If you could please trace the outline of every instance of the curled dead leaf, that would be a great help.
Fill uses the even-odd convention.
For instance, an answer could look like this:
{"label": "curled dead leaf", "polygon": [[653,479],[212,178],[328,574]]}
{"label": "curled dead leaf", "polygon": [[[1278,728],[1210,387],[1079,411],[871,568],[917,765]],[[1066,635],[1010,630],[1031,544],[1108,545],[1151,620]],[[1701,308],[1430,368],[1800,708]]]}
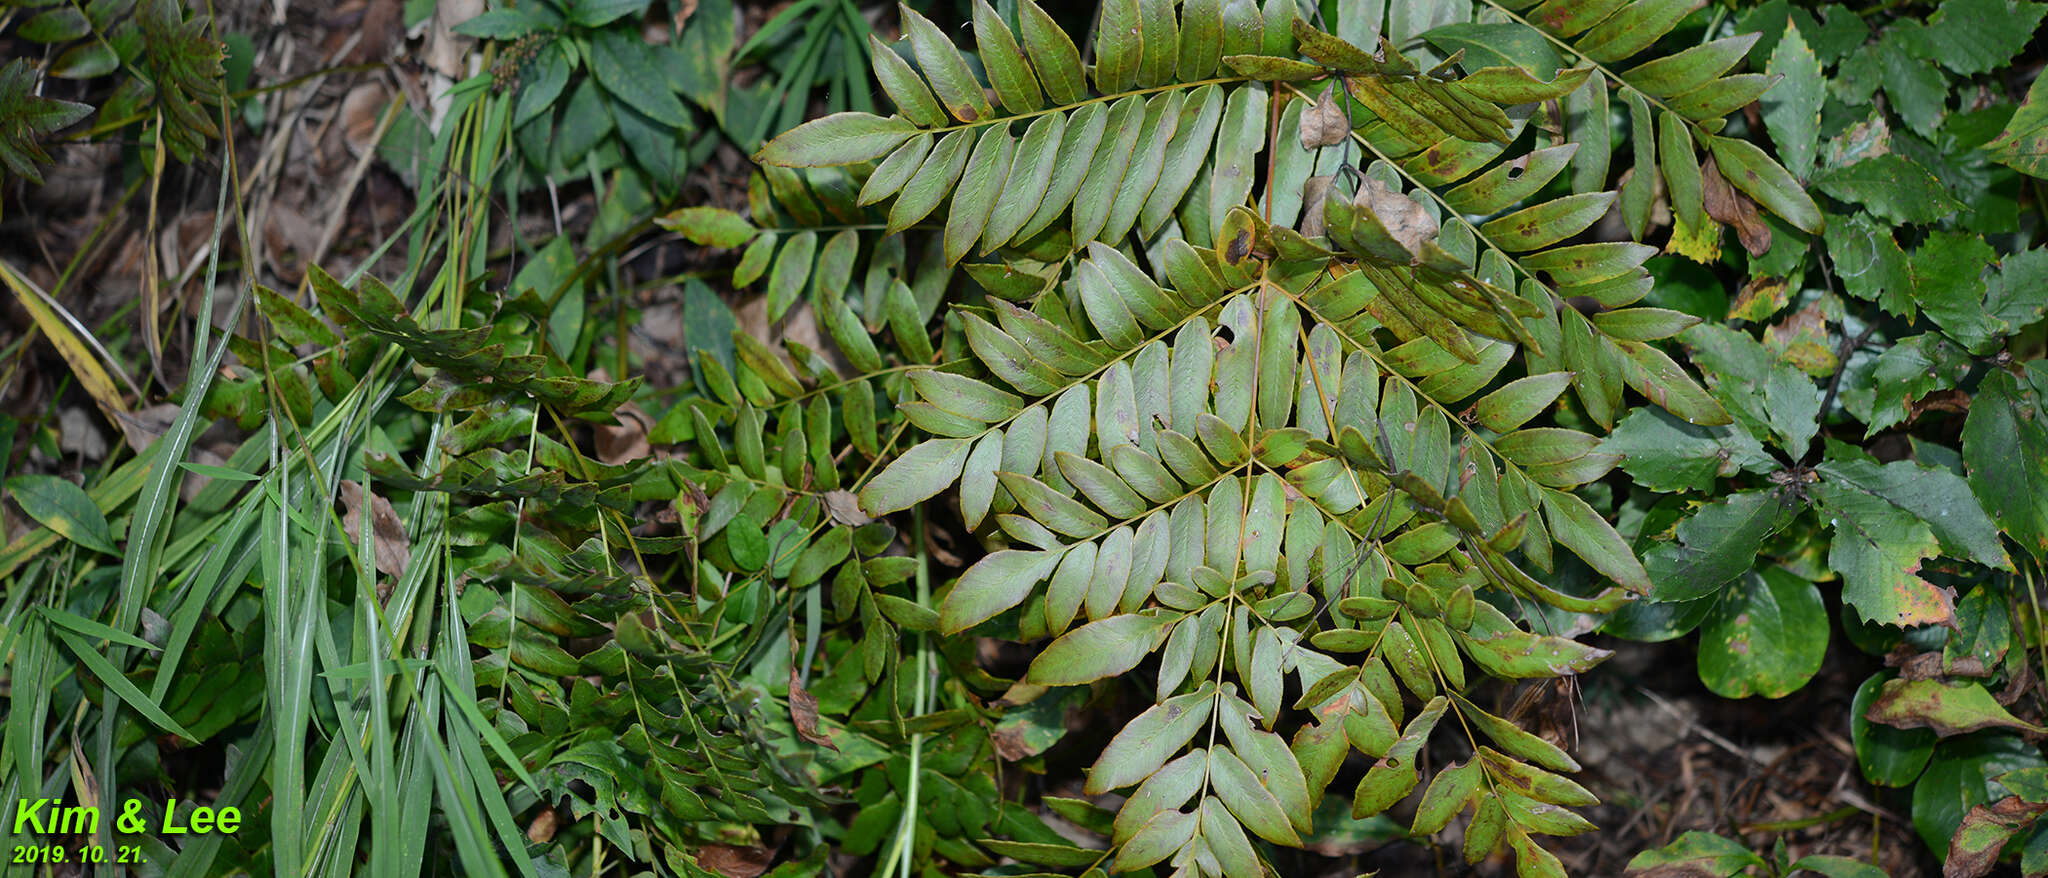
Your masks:
{"label": "curled dead leaf", "polygon": [[550,807],[543,806],[541,810],[530,823],[526,833],[528,839],[537,844],[542,844],[551,841],[555,835],[558,825],[559,817],[556,811]]}
{"label": "curled dead leaf", "polygon": [[1734,189],[1720,173],[1714,159],[1710,156],[1702,166],[1702,191],[1705,210],[1711,218],[1717,222],[1735,227],[1741,243],[1751,256],[1761,256],[1771,248],[1772,234],[1768,226],[1764,223],[1754,202]]}
{"label": "curled dead leaf", "polygon": [[819,731],[818,700],[802,686],[800,676],[793,668],[790,673],[788,702],[792,721],[799,735],[806,740],[835,751],[840,750],[828,737]]}
{"label": "curled dead leaf", "polygon": [[1302,148],[1308,150],[1342,143],[1350,130],[1346,115],[1337,95],[1337,90],[1332,88],[1319,99],[1304,109],[1300,117],[1299,136]]}
{"label": "curled dead leaf", "polygon": [[649,434],[654,420],[635,404],[628,402],[615,413],[620,423],[616,425],[597,425],[594,429],[597,458],[607,465],[618,465],[648,457],[651,453]]}
{"label": "curled dead leaf", "polygon": [[1305,237],[1312,238],[1321,237],[1326,233],[1324,207],[1333,178],[1333,175],[1315,175],[1304,180],[1302,195],[1302,216],[1297,230]]}
{"label": "curled dead leaf", "polygon": [[1363,177],[1358,191],[1352,198],[1353,206],[1371,213],[1394,241],[1412,255],[1419,253],[1423,244],[1434,239],[1439,231],[1439,224],[1418,202],[1375,178]]}
{"label": "curled dead leaf", "polygon": [[835,524],[850,527],[860,527],[871,523],[872,519],[860,508],[857,495],[844,489],[837,489],[824,493],[823,498],[829,515]]}
{"label": "curled dead leaf", "polygon": [[344,507],[343,526],[352,544],[360,540],[360,519],[365,504],[370,510],[373,537],[373,562],[376,570],[394,579],[402,577],[409,561],[409,540],[401,520],[388,500],[382,496],[367,492],[362,484],[344,479],[340,484],[340,498]]}

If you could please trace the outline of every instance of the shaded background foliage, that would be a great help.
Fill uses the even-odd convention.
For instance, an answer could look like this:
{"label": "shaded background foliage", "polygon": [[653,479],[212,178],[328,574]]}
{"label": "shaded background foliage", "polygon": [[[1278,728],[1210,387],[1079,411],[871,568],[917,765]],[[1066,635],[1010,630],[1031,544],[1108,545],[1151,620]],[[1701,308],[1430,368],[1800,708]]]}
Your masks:
{"label": "shaded background foliage", "polygon": [[[1862,8],[1668,2],[1332,4],[1111,1],[1098,10],[976,3],[878,9],[847,2],[372,4],[327,20],[298,11],[144,3],[0,5],[0,145],[10,238],[0,272],[17,305],[9,374],[4,797],[239,803],[246,827],[233,837],[133,839],[162,873],[1072,874],[1092,869],[1237,875],[1460,868],[1531,873],[1648,871],[1983,874],[2000,858],[2048,871],[2036,582],[2048,538],[2043,342],[2041,5],[1990,0]],[[1620,681],[1689,688],[1731,699],[1798,698],[1837,720],[1792,731],[1846,741],[1855,792],[1768,823],[1660,809],[1609,767],[1641,705]],[[1692,732],[1741,727],[1745,703],[1700,701]],[[1657,648],[1697,670],[1589,670]]]}

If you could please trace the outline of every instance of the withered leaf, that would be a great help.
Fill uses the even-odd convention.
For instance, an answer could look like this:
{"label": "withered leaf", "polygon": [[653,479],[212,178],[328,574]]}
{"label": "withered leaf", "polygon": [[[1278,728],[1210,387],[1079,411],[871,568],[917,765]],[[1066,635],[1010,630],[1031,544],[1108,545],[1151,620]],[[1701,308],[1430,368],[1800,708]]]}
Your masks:
{"label": "withered leaf", "polygon": [[756,878],[766,873],[773,859],[773,851],[757,846],[739,846],[720,844],[709,844],[698,850],[696,860],[699,866],[726,878]]}
{"label": "withered leaf", "polygon": [[343,520],[344,529],[352,545],[360,540],[360,520],[366,497],[371,511],[372,533],[374,537],[373,562],[376,570],[394,579],[402,577],[409,561],[409,540],[401,520],[388,500],[380,495],[368,494],[362,484],[345,480],[340,483],[340,497],[345,510]]}
{"label": "withered leaf", "polygon": [[862,527],[872,522],[872,518],[866,515],[860,507],[857,495],[843,488],[826,492],[823,496],[828,513],[835,524],[850,527]]}
{"label": "withered leaf", "polygon": [[1298,230],[1304,237],[1313,238],[1322,236],[1326,233],[1324,206],[1333,179],[1333,175],[1316,175],[1306,179],[1303,184],[1302,215]]}
{"label": "withered leaf", "polygon": [[1363,178],[1359,189],[1352,199],[1353,205],[1371,213],[1394,240],[1412,255],[1420,252],[1423,244],[1434,239],[1439,231],[1439,224],[1419,203],[1377,179],[1369,176]]}
{"label": "withered leaf", "polygon": [[1338,97],[1338,89],[1332,88],[1319,99],[1304,109],[1300,117],[1299,136],[1302,148],[1308,150],[1342,143],[1350,131],[1345,112]]}
{"label": "withered leaf", "polygon": [[615,413],[620,423],[616,425],[599,424],[594,427],[597,457],[602,462],[609,465],[619,465],[648,457],[651,452],[649,434],[653,420],[635,404],[628,402]]}
{"label": "withered leaf", "polygon": [[1772,243],[1771,230],[1761,219],[1756,203],[1735,190],[1719,172],[1715,160],[1709,156],[1702,168],[1702,191],[1705,210],[1713,220],[1736,228],[1741,243],[1751,256],[1760,256],[1769,251]]}
{"label": "withered leaf", "polygon": [[2031,824],[2048,810],[2048,804],[2027,802],[2015,796],[2009,796],[1995,803],[1972,806],[1952,836],[1949,855],[1944,863],[1943,878],[1978,878],[1988,873],[1996,866],[2005,843],[2021,829]]}
{"label": "withered leaf", "polygon": [[1865,714],[1869,721],[1901,728],[1930,728],[1939,736],[1946,737],[1994,727],[2013,729],[2029,735],[2048,734],[2048,730],[2017,718],[1996,702],[1981,684],[1970,682],[1957,685],[1935,680],[1908,680],[1903,678],[1886,681]]}
{"label": "withered leaf", "polygon": [[827,736],[819,731],[818,700],[802,686],[800,676],[793,668],[790,673],[788,702],[792,721],[799,735],[806,740],[835,751],[840,750]]}

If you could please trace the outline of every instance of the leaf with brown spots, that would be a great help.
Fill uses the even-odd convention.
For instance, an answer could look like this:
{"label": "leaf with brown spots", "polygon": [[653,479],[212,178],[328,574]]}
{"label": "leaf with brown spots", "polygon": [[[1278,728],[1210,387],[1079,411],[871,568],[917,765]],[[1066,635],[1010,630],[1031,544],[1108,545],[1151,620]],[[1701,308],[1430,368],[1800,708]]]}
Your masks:
{"label": "leaf with brown spots", "polygon": [[1939,544],[1929,525],[1917,515],[1859,486],[1838,480],[1825,480],[1818,484],[1814,494],[1834,533],[1828,556],[1829,566],[1843,575],[1843,597],[1865,621],[1890,625],[1948,624],[1954,617],[1952,590],[1934,585],[1917,574],[1924,560],[1939,554]]}
{"label": "leaf with brown spots", "polygon": [[2017,797],[2008,797],[1993,804],[1972,806],[1954,833],[1943,871],[1944,878],[1978,878],[1988,873],[1996,866],[2004,844],[2022,829],[2032,824],[2048,809],[2048,805],[2025,802]]}
{"label": "leaf with brown spots", "polygon": [[1765,330],[1764,346],[1780,359],[1811,375],[1824,377],[1832,374],[1839,366],[1820,304],[1817,302],[1790,315]]}
{"label": "leaf with brown spots", "polygon": [[2048,730],[2015,717],[1996,701],[1981,684],[1970,682],[1957,685],[1935,680],[1894,679],[1884,683],[1876,700],[1866,712],[1867,720],[1901,728],[1928,728],[1945,737],[1993,727],[2008,728],[2035,735],[2048,734]]}

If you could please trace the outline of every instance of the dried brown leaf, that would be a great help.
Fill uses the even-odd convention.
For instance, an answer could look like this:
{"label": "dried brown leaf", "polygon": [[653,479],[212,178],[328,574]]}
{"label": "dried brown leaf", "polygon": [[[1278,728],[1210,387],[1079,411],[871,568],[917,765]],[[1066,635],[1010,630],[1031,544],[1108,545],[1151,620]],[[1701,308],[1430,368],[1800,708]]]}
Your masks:
{"label": "dried brown leaf", "polygon": [[1338,89],[1332,88],[1321,98],[1303,110],[1299,125],[1299,137],[1303,149],[1308,150],[1341,144],[1349,134],[1350,130],[1346,115],[1338,97]]}
{"label": "dried brown leaf", "polygon": [[594,429],[598,460],[609,465],[618,465],[648,457],[652,450],[648,437],[654,420],[635,404],[629,402],[616,411],[619,425],[597,425]]}
{"label": "dried brown leaf", "polygon": [[773,851],[757,846],[739,846],[720,844],[709,844],[700,849],[696,855],[697,865],[727,878],[757,878],[766,872],[773,859]]}
{"label": "dried brown leaf", "polygon": [[1352,199],[1353,205],[1372,214],[1395,241],[1411,254],[1420,253],[1423,244],[1434,239],[1439,231],[1439,224],[1419,203],[1374,177],[1364,177],[1359,189]]}
{"label": "dried brown leaf", "polygon": [[825,493],[823,497],[829,515],[835,524],[850,527],[862,527],[872,522],[872,518],[866,515],[860,507],[857,495],[844,489],[837,489]]}
{"label": "dried brown leaf", "polygon": [[840,750],[826,734],[819,732],[818,700],[802,686],[800,676],[793,668],[790,673],[788,702],[792,721],[799,735],[806,740],[835,751]]}
{"label": "dried brown leaf", "polygon": [[1312,238],[1323,236],[1326,232],[1324,208],[1333,178],[1333,175],[1316,175],[1306,179],[1303,185],[1302,216],[1297,230],[1305,237]]}
{"label": "dried brown leaf", "polygon": [[388,500],[382,496],[367,492],[361,484],[345,480],[340,483],[340,498],[344,507],[343,525],[351,543],[359,542],[361,513],[366,499],[371,512],[372,532],[375,538],[373,564],[378,571],[394,579],[402,577],[409,561],[410,543],[401,520]]}
{"label": "dried brown leaf", "polygon": [[1717,222],[1735,227],[1741,244],[1753,256],[1761,256],[1770,249],[1772,241],[1771,231],[1761,218],[1756,204],[1747,197],[1736,191],[1719,172],[1715,160],[1710,156],[1702,167],[1702,191],[1705,209],[1709,216]]}

